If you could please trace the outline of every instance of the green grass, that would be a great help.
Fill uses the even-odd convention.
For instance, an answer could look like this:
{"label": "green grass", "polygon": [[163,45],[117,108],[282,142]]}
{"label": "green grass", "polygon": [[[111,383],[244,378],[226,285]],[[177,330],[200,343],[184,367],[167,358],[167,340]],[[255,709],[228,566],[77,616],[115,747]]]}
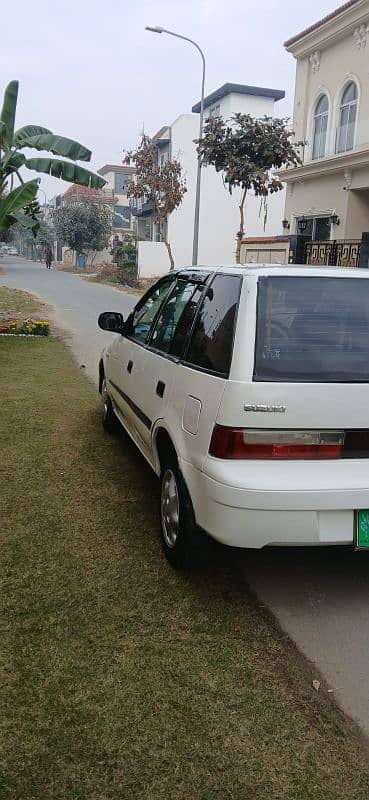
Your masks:
{"label": "green grass", "polygon": [[3,368],[0,416],[2,510],[0,532],[2,640],[0,695],[1,800],[243,800],[368,800],[369,772],[367,753],[355,727],[345,719],[328,694],[312,690],[312,671],[285,636],[247,590],[237,558],[223,556],[204,573],[191,578],[174,573],[164,561],[158,545],[157,481],[124,436],[111,438],[101,430],[99,404],[94,388],[80,375],[60,341],[52,338],[43,340],[0,339],[0,358]]}

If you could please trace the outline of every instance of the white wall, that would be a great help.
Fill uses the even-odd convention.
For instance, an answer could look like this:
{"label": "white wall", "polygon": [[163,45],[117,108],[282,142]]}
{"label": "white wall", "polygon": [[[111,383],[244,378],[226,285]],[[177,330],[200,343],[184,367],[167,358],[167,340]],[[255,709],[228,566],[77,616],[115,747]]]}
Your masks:
{"label": "white wall", "polygon": [[[239,228],[239,211],[238,207],[241,195],[240,190],[235,190],[231,196],[223,184],[222,175],[210,166],[202,169],[199,240],[199,264],[210,264],[235,263],[236,235]],[[192,262],[193,228],[197,165],[196,146],[193,140],[199,137],[199,116],[195,114],[181,115],[172,125],[172,158],[178,158],[182,166],[183,174],[186,179],[187,191],[181,206],[169,218],[168,231],[176,267],[189,266]],[[279,235],[282,231],[281,223],[284,216],[285,190],[268,198],[267,222],[264,230],[264,213],[260,214],[260,199],[249,193],[245,208],[246,236]],[[237,95],[241,100],[248,99],[255,101],[268,99]],[[251,108],[252,113],[256,113],[258,105],[257,101]],[[272,112],[273,100],[270,105],[268,113]]]}
{"label": "white wall", "polygon": [[168,222],[168,237],[172,248],[174,260],[176,267],[189,266],[192,262],[193,230],[197,163],[196,146],[194,142],[199,136],[199,117],[195,114],[186,114],[179,117],[173,124],[171,128],[171,157],[180,161],[182,168],[182,174],[186,181],[187,190],[180,207],[170,215]]}
{"label": "white wall", "polygon": [[139,279],[160,276],[168,272],[170,268],[170,264],[167,250],[165,244],[162,242],[152,242],[142,241],[138,243],[138,275]]}
{"label": "white wall", "polygon": [[[239,204],[241,193],[238,189],[231,196],[224,186],[221,174],[216,172],[212,166],[202,169],[199,241],[199,264],[205,265],[235,263],[236,235],[239,228]],[[188,266],[192,263],[193,232],[197,165],[197,156],[195,140],[199,138],[199,114],[184,114],[177,118],[171,126],[171,157],[179,160],[186,183],[187,191],[180,207],[170,215],[168,222],[168,237],[171,245],[176,268]],[[260,200],[250,193],[245,207],[246,236],[270,236],[282,234],[281,224],[284,214],[285,192],[283,191],[268,198],[268,211],[266,225],[264,229],[264,213],[260,214]],[[238,111],[251,114],[257,118],[265,115],[273,116],[274,100],[270,98],[232,93],[220,101],[220,113],[226,119]],[[157,243],[143,242],[138,246],[141,253],[141,269],[144,274],[161,274],[159,271],[152,273],[157,259]],[[159,260],[159,265],[164,262]]]}
{"label": "white wall", "polygon": [[[230,93],[229,95],[220,101],[220,112],[223,117],[226,118],[225,110],[227,110],[227,114],[229,117],[233,114],[240,112],[241,113],[248,113],[256,118],[260,118],[264,116],[274,116],[274,99],[270,97],[257,96],[234,93]],[[223,112],[223,104],[224,103],[225,109]]]}

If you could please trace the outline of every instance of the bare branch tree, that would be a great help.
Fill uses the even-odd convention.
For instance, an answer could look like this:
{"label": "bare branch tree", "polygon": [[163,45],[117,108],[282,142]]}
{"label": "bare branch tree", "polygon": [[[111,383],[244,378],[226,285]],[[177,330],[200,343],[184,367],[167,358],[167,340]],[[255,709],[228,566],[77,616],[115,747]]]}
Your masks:
{"label": "bare branch tree", "polygon": [[159,164],[157,145],[148,136],[143,135],[140,145],[136,151],[127,153],[124,160],[127,164],[133,163],[136,169],[136,178],[130,185],[127,193],[128,197],[141,200],[152,205],[154,219],[159,228],[160,240],[164,242],[166,246],[170,263],[170,269],[174,270],[174,260],[167,232],[167,224],[168,216],[179,207],[187,190],[180,162],[174,159],[169,159],[163,164]]}

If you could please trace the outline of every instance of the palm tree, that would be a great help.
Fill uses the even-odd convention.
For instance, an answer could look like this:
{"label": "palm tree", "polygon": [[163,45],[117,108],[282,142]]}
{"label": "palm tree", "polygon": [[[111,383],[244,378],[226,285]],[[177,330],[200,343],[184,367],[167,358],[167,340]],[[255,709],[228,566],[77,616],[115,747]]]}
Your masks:
{"label": "palm tree", "polygon": [[[22,167],[41,173],[48,174],[66,181],[93,188],[102,188],[105,183],[104,179],[73,162],[77,160],[89,162],[92,152],[79,143],[67,138],[53,134],[49,129],[35,125],[27,125],[14,131],[19,81],[11,81],[5,91],[3,105],[0,117],[0,232],[8,229],[17,223],[36,231],[39,225],[37,217],[39,209],[36,199],[40,178],[24,181],[20,173]],[[22,150],[28,149],[46,151],[63,158],[27,157]],[[19,185],[14,188],[14,179],[19,181]]]}

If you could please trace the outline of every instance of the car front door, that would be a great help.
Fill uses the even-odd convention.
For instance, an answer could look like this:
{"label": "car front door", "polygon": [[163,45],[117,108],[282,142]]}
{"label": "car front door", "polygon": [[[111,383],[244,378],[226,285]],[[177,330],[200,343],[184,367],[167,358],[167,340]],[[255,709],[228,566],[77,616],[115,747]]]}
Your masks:
{"label": "car front door", "polygon": [[204,281],[207,276],[198,275],[190,277],[185,274],[179,276],[174,287],[164,303],[152,326],[145,351],[142,367],[135,382],[133,398],[136,406],[135,429],[141,448],[149,460],[153,464],[152,437],[153,428],[160,420],[169,418],[172,399],[176,383],[179,378],[180,363],[197,308],[205,289]]}
{"label": "car front door", "polygon": [[[167,296],[171,291],[177,278],[173,275],[164,278],[152,287],[138,303],[126,322],[124,334],[117,337],[109,352],[109,361],[107,371],[109,393],[128,432],[136,439],[137,433],[137,418],[145,419],[140,406],[139,392],[137,388],[141,383],[142,372],[145,368],[146,345],[152,325],[158,314]],[[139,447],[141,442],[137,441]]]}

